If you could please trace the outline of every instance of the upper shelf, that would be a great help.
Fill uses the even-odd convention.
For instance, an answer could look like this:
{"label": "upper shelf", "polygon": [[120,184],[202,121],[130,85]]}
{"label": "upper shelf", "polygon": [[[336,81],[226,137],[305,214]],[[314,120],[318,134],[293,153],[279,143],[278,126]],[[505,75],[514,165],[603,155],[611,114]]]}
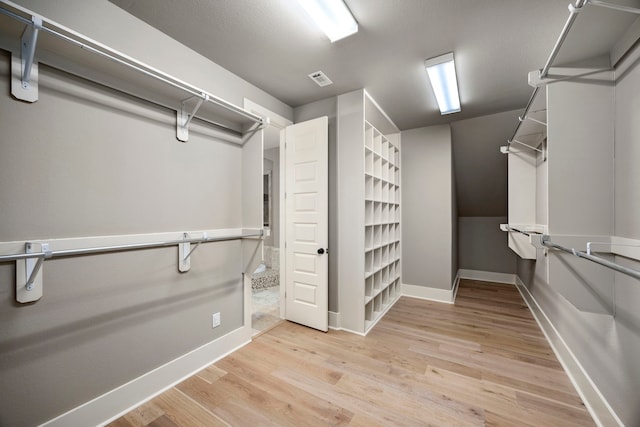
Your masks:
{"label": "upper shelf", "polygon": [[[41,16],[42,20],[42,28],[38,31],[34,64],[40,62],[168,108],[178,112],[178,122],[188,123],[189,117],[196,111],[193,117],[239,134],[265,124],[265,119],[201,89],[83,35]],[[26,28],[31,27],[33,12],[7,1],[0,0],[0,48],[8,50],[19,56],[21,51],[21,38]],[[201,100],[200,108],[195,108]],[[183,120],[179,119],[183,110]]]}

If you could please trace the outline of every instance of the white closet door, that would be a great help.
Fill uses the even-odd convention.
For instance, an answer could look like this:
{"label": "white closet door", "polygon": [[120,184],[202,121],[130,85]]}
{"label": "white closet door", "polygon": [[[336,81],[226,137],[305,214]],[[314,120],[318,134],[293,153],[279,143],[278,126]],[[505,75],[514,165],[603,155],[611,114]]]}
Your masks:
{"label": "white closet door", "polygon": [[328,117],[322,117],[317,119],[288,126],[285,133],[286,181],[286,244],[285,252],[286,260],[286,319],[323,331],[328,331],[328,153]]}

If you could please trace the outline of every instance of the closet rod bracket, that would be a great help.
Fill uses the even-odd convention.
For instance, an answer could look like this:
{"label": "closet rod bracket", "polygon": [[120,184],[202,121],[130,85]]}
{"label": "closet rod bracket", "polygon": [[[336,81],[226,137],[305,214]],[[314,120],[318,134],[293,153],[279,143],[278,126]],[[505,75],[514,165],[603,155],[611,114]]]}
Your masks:
{"label": "closet rod bracket", "polygon": [[[180,272],[186,272],[190,270],[190,258],[193,253],[202,243],[206,243],[209,239],[207,232],[202,232],[202,238],[197,240],[190,238],[188,233],[183,233],[183,242],[178,244],[178,268]],[[191,243],[196,243],[192,247]]]}
{"label": "closet rod bracket", "polygon": [[20,58],[12,53],[12,66],[11,75],[12,95],[21,100],[29,102],[34,102],[38,100],[38,63],[34,61],[37,42],[39,32],[42,28],[42,18],[34,15],[22,34],[20,48]]}
{"label": "closet rod bracket", "polygon": [[[188,142],[188,127],[191,121],[195,116],[203,103],[209,101],[209,95],[205,93],[198,95],[194,95],[181,101],[180,107],[177,111],[177,126],[176,131],[177,139],[183,142]],[[197,99],[195,106],[189,114],[187,108],[187,103],[195,98]]]}
{"label": "closet rod bracket", "polygon": [[[48,243],[42,243],[38,244],[29,242],[25,242],[25,254],[40,252],[39,256],[31,258],[27,258],[16,260],[16,298],[18,302],[23,303],[31,302],[39,300],[43,294],[42,268],[44,260],[53,257]],[[40,245],[40,251],[35,250],[36,245]]]}
{"label": "closet rod bracket", "polygon": [[270,125],[270,119],[267,115],[266,117],[263,117],[261,121],[257,122],[250,128],[244,133],[242,140],[242,145],[243,145],[257,132],[266,128]]}

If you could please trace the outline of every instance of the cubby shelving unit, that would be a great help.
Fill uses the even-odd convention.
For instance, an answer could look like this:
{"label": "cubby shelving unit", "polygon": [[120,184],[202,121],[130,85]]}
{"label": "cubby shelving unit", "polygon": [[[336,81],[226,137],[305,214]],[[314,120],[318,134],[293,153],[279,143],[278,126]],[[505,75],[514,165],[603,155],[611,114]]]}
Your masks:
{"label": "cubby shelving unit", "polygon": [[399,149],[384,135],[370,123],[365,120],[365,143],[364,147],[365,167],[365,196],[364,200],[365,210],[365,330],[395,298],[399,290],[400,235],[399,184]]}
{"label": "cubby shelving unit", "polygon": [[341,263],[339,273],[341,328],[365,334],[399,297],[401,284],[400,212],[400,136],[397,128],[365,90],[361,90],[338,96],[338,155],[340,164],[349,164],[349,170],[342,169],[339,187],[339,202],[341,207],[339,247]]}

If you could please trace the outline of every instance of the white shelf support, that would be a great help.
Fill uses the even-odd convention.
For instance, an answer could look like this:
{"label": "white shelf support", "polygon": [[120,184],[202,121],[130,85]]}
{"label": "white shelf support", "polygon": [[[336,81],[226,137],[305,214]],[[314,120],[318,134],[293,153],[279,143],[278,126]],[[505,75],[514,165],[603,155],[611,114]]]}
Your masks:
{"label": "white shelf support", "polygon": [[12,54],[12,68],[11,75],[12,95],[21,100],[29,102],[34,102],[38,100],[38,63],[34,61],[39,31],[42,27],[42,18],[34,15],[31,19],[31,23],[26,26],[21,38],[21,54],[19,58]]}
{"label": "white shelf support", "polygon": [[[16,298],[18,302],[23,303],[33,302],[39,300],[43,294],[42,266],[45,259],[51,258],[52,253],[49,247],[48,243],[40,243],[40,249],[41,255],[35,258],[28,258],[16,260]],[[27,242],[25,245],[25,254],[37,252],[35,247],[37,244]]]}
{"label": "white shelf support", "polygon": [[270,124],[270,118],[268,117],[264,117],[262,121],[260,122],[255,123],[251,128],[247,130],[243,137],[242,144],[243,145],[257,132],[260,130],[267,128]]}
{"label": "white shelf support", "polygon": [[[209,94],[203,93],[200,95],[195,95],[183,100],[180,105],[180,109],[177,112],[177,129],[176,131],[177,139],[183,142],[188,142],[188,127],[190,123],[203,103],[204,102],[209,100]],[[196,97],[197,99],[196,104],[190,114],[187,110],[187,103]]]}
{"label": "white shelf support", "polygon": [[[190,262],[191,246],[190,242],[178,243],[178,270],[181,272],[186,272],[190,270]],[[183,236],[184,240],[190,239],[188,233],[184,233]]]}
{"label": "white shelf support", "polygon": [[[542,153],[543,151],[540,149],[527,144],[518,140],[514,138],[515,139],[508,140],[507,143],[508,143],[507,148],[507,154],[508,152],[508,146],[513,143],[516,143],[535,151]],[[502,149],[501,147],[501,152],[505,153]]]}
{"label": "white shelf support", "polygon": [[179,272],[186,272],[190,270],[190,257],[195,250],[203,243],[209,241],[207,232],[203,232],[202,239],[199,241],[195,242],[195,246],[191,247],[191,241],[194,239],[190,239],[188,233],[184,233],[183,237],[186,242],[180,243],[179,244],[178,258]]}

